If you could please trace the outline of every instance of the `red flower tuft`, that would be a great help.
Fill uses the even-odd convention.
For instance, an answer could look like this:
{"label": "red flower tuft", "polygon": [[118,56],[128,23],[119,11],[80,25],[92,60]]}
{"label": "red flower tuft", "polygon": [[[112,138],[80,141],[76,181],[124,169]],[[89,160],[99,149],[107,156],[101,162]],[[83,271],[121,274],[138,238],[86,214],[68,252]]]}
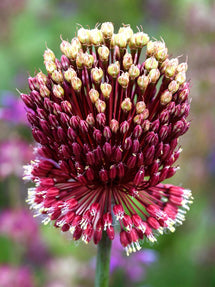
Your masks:
{"label": "red flower tuft", "polygon": [[[36,160],[26,168],[26,178],[36,182],[36,187],[30,189],[28,201],[32,207],[44,216],[44,222],[55,221],[54,225],[64,231],[70,231],[75,240],[81,238],[87,243],[93,239],[96,244],[102,239],[102,231],[106,231],[110,239],[114,239],[113,222],[119,220],[121,244],[125,247],[127,254],[140,248],[139,241],[145,236],[152,242],[156,241],[155,233],[163,233],[164,229],[175,230],[174,225],[183,222],[185,212],[192,199],[190,191],[173,185],[161,184],[163,180],[173,176],[178,168],[173,166],[181,151],[178,147],[178,137],[184,134],[189,128],[189,123],[186,119],[189,113],[190,106],[188,100],[189,84],[186,80],[187,63],[179,63],[178,58],[169,59],[167,49],[163,41],[150,41],[148,35],[140,31],[134,34],[130,26],[120,27],[118,34],[113,34],[113,23],[103,23],[100,30],[96,28],[92,30],[82,28],[78,30],[78,35],[70,42],[62,40],[60,47],[63,54],[59,61],[48,47],[44,54],[44,61],[48,76],[40,72],[34,77],[29,78],[30,93],[21,96],[28,109],[27,116],[32,128],[33,135],[38,144],[36,151]],[[140,61],[141,50],[146,45],[146,56],[144,62]]]}

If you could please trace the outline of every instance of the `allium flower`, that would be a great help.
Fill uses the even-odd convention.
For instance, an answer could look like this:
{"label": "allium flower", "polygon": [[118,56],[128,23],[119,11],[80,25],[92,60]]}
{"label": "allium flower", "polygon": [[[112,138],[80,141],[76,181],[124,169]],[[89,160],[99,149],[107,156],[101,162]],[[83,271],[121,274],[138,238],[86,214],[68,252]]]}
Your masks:
{"label": "allium flower", "polygon": [[[141,31],[134,33],[129,25],[121,27],[116,35],[112,23],[103,23],[100,29],[96,28],[91,30],[80,28],[71,42],[62,40],[60,47],[62,53],[61,60],[57,59],[52,51],[47,48],[44,54],[44,61],[48,76],[40,72],[34,77],[29,78],[30,94],[22,94],[21,96],[27,107],[31,109],[27,114],[28,119],[32,126],[32,132],[35,139],[39,144],[36,149],[36,160],[26,167],[26,178],[35,182],[37,187],[29,189],[28,201],[32,208],[44,216],[44,224],[54,220],[54,225],[64,231],[70,231],[76,241],[80,238],[87,243],[93,238],[95,245],[101,240],[103,230],[107,232],[109,239],[114,240],[114,220],[119,221],[120,230],[120,240],[127,254],[140,249],[139,241],[145,237],[152,242],[156,241],[155,235],[167,229],[174,232],[176,224],[181,224],[191,201],[191,191],[181,187],[160,183],[164,180],[173,176],[178,168],[173,166],[181,151],[178,147],[178,138],[188,130],[189,124],[186,119],[189,112],[189,84],[186,80],[187,63],[179,63],[178,58],[169,58],[167,49],[163,41],[152,41],[147,34]],[[146,47],[146,57],[143,62],[139,61],[143,46]]]}

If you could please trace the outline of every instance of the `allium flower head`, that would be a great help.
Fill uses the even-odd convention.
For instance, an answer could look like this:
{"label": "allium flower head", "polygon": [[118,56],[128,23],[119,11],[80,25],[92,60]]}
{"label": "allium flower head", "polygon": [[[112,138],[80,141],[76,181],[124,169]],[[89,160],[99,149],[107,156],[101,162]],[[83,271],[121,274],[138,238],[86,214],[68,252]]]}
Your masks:
{"label": "allium flower head", "polygon": [[[121,243],[125,249],[127,254],[140,249],[139,241],[145,237],[152,242],[156,241],[155,235],[167,229],[174,232],[176,224],[181,224],[188,206],[191,202],[191,192],[181,187],[160,183],[164,180],[173,176],[178,168],[173,166],[181,151],[178,147],[178,138],[188,130],[189,123],[186,119],[189,112],[189,84],[186,80],[187,63],[179,63],[178,58],[170,58],[164,41],[150,40],[148,35],[142,31],[134,33],[129,25],[123,26],[115,35],[112,23],[103,23],[100,28],[90,29],[80,28],[71,42],[62,39],[60,46],[62,54],[60,61],[48,47],[44,53],[44,63],[47,71],[47,75],[40,72],[34,77],[29,78],[30,93],[20,95],[28,108],[27,117],[32,126],[32,133],[38,144],[36,151],[36,159],[26,169],[26,178],[35,182],[36,187],[29,189],[28,201],[32,208],[44,216],[44,224],[54,220],[54,226],[64,231],[70,231],[75,240],[81,239],[87,243],[92,239],[96,245],[101,239],[104,230],[113,241],[115,220],[119,222]],[[143,48],[146,52],[145,59],[140,62],[140,56]]]}

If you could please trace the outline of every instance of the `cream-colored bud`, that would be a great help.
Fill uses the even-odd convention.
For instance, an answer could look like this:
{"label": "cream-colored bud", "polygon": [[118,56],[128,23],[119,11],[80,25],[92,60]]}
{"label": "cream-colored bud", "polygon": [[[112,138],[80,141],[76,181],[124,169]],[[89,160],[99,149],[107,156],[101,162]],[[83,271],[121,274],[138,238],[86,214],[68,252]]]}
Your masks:
{"label": "cream-colored bud", "polygon": [[108,60],[110,51],[109,50],[106,46],[102,46],[98,48],[99,59],[103,62],[109,61]]}
{"label": "cream-colored bud", "polygon": [[94,126],[95,122],[95,120],[92,113],[91,113],[87,115],[86,121],[90,126]]}
{"label": "cream-colored bud", "polygon": [[98,67],[94,68],[91,70],[91,74],[92,78],[95,83],[100,84],[102,80],[103,74],[103,70],[100,68],[96,68]]}
{"label": "cream-colored bud", "polygon": [[110,123],[110,128],[113,133],[117,133],[117,132],[119,129],[119,122],[117,120],[113,119],[112,119]]}
{"label": "cream-colored bud", "polygon": [[104,22],[101,27],[102,35],[103,33],[104,38],[111,38],[114,32],[114,27],[112,23],[110,22]]}
{"label": "cream-colored bud", "polygon": [[62,83],[63,81],[63,75],[62,71],[55,70],[52,74],[51,77],[54,82],[58,83]]}
{"label": "cream-colored bud", "polygon": [[137,48],[141,48],[146,45],[147,45],[147,42],[148,44],[150,38],[149,38],[148,34],[147,34],[143,32],[137,32],[135,35],[135,43]]}
{"label": "cream-colored bud", "polygon": [[97,46],[103,43],[103,39],[104,41],[102,31],[97,29],[97,28],[90,30],[90,43],[93,45]]}
{"label": "cream-colored bud", "polygon": [[136,110],[137,114],[139,114],[143,112],[145,110],[146,106],[144,101],[141,101],[137,102],[136,106]]}
{"label": "cream-colored bud", "polygon": [[44,61],[53,61],[54,63],[55,59],[55,54],[54,53],[51,49],[47,48],[44,52],[43,57],[44,57]]}
{"label": "cream-colored bud", "polygon": [[124,112],[128,112],[132,109],[132,105],[131,100],[130,98],[126,98],[122,101],[121,106],[121,107]]}
{"label": "cream-colored bud", "polygon": [[160,72],[159,69],[151,69],[148,75],[149,79],[151,83],[156,83],[160,76]]}
{"label": "cream-colored bud", "polygon": [[79,37],[74,37],[71,41],[71,45],[75,47],[80,50],[82,47],[81,43],[78,38]]}
{"label": "cream-colored bud", "polygon": [[174,80],[170,82],[168,86],[168,90],[173,94],[178,91],[179,87],[179,83],[175,80]]}
{"label": "cream-colored bud", "polygon": [[46,84],[48,80],[48,78],[44,73],[40,72],[36,75],[36,78],[39,84]]}
{"label": "cream-colored bud", "polygon": [[89,96],[92,103],[95,104],[95,103],[99,98],[99,92],[97,90],[93,89],[92,88],[89,92]]}
{"label": "cream-colored bud", "polygon": [[165,61],[164,59],[164,62],[161,64],[160,69],[161,73],[165,73],[166,68],[170,60],[169,59],[168,57]]}
{"label": "cream-colored bud", "polygon": [[172,99],[172,93],[170,91],[166,90],[162,93],[162,94],[160,98],[160,101],[161,105],[167,105]]}
{"label": "cream-colored bud", "polygon": [[81,28],[78,31],[78,38],[81,44],[85,45],[89,45],[90,43],[90,31],[89,29]]}
{"label": "cream-colored bud", "polygon": [[59,85],[53,85],[53,86],[52,90],[54,95],[58,98],[62,99],[64,95],[64,89],[60,86],[62,85],[57,84]]}
{"label": "cream-colored bud", "polygon": [[50,90],[46,87],[48,86],[42,85],[40,85],[39,92],[40,90],[40,95],[43,97],[49,97],[50,95]]}
{"label": "cream-colored bud", "polygon": [[81,50],[82,46],[78,38],[76,37],[72,39],[71,43],[67,48],[67,54],[68,58],[73,59],[71,60],[75,60],[79,51]]}
{"label": "cream-colored bud", "polygon": [[185,62],[180,64],[179,64],[177,68],[177,72],[186,72],[188,68],[188,64]]}
{"label": "cream-colored bud", "polygon": [[130,49],[132,50],[138,48],[136,46],[136,42],[135,35],[134,33],[130,38],[128,44]]}
{"label": "cream-colored bud", "polygon": [[156,47],[155,42],[151,41],[150,40],[147,44],[146,52],[147,56],[151,56],[155,54],[154,53],[156,52]]}
{"label": "cream-colored bud", "polygon": [[94,63],[94,59],[93,55],[86,53],[84,53],[83,57],[83,61],[84,65],[87,69],[91,69]]}
{"label": "cream-colored bud", "polygon": [[60,45],[60,49],[63,54],[67,57],[69,58],[70,57],[70,53],[71,45],[68,41],[63,40]]}
{"label": "cream-colored bud", "polygon": [[139,76],[137,80],[137,83],[140,89],[144,91],[145,91],[149,83],[149,77],[145,75],[141,75],[143,76]]}
{"label": "cream-colored bud", "polygon": [[114,78],[116,78],[118,75],[120,71],[120,65],[118,61],[114,63],[109,65],[108,68],[108,74]]}
{"label": "cream-colored bud", "polygon": [[76,65],[78,69],[82,69],[84,64],[84,53],[80,50],[77,55],[76,60]]}
{"label": "cream-colored bud", "polygon": [[159,62],[163,62],[168,56],[168,49],[166,47],[164,42],[158,41],[156,42],[155,43],[156,49],[155,53],[155,57]]}
{"label": "cream-colored bud", "polygon": [[158,61],[154,58],[156,57],[151,56],[153,57],[151,57],[147,59],[146,60],[144,65],[145,69],[149,70],[153,69],[157,69],[158,67]]}
{"label": "cream-colored bud", "polygon": [[73,77],[77,77],[77,74],[73,68],[70,68],[64,72],[64,77],[67,82],[71,82],[71,81]]}
{"label": "cream-colored bud", "polygon": [[116,40],[115,42],[116,34],[113,34],[110,40],[110,48],[113,49],[116,45]]}
{"label": "cream-colored bud", "polygon": [[48,73],[51,74],[56,70],[57,70],[56,64],[52,61],[46,61],[44,62],[45,66],[45,67]]}
{"label": "cream-colored bud", "polygon": [[103,95],[106,100],[108,100],[110,96],[112,90],[112,86],[110,84],[106,83],[101,83],[100,88]]}
{"label": "cream-colored bud", "polygon": [[122,73],[121,76],[118,77],[118,83],[123,87],[121,88],[126,89],[128,87],[129,81],[129,75],[126,71],[126,73]]}
{"label": "cream-colored bud", "polygon": [[118,47],[122,49],[125,48],[126,48],[127,44],[127,39],[126,35],[122,34],[124,33],[118,33],[120,34],[116,34],[115,37],[115,43]]}
{"label": "cream-colored bud", "polygon": [[128,72],[131,79],[132,80],[133,80],[139,76],[140,75],[140,71],[138,67],[133,64],[132,64],[130,68],[129,67],[129,72]]}
{"label": "cream-colored bud", "polygon": [[96,108],[99,113],[101,113],[105,112],[106,107],[106,103],[103,101],[99,99],[95,102],[95,104]]}
{"label": "cream-colored bud", "polygon": [[182,85],[186,80],[186,73],[184,72],[180,72],[176,74],[175,79],[178,83],[180,85]]}
{"label": "cream-colored bud", "polygon": [[175,75],[178,65],[178,59],[176,58],[169,60],[165,69],[165,76],[169,78],[173,77]]}
{"label": "cream-colored bud", "polygon": [[73,88],[76,92],[80,92],[82,86],[82,82],[78,77],[74,77],[71,79],[71,83]]}
{"label": "cream-colored bud", "polygon": [[126,39],[126,41],[129,41],[132,36],[133,36],[133,31],[131,27],[129,26],[131,25],[127,25],[123,27],[120,27],[118,32],[119,34],[123,34]]}
{"label": "cream-colored bud", "polygon": [[123,66],[125,70],[129,70],[129,69],[133,63],[132,55],[130,53],[126,53],[123,57]]}
{"label": "cream-colored bud", "polygon": [[73,45],[72,44],[69,48],[68,53],[68,58],[72,59],[74,61],[76,58],[78,54],[78,53],[80,50],[77,46]]}

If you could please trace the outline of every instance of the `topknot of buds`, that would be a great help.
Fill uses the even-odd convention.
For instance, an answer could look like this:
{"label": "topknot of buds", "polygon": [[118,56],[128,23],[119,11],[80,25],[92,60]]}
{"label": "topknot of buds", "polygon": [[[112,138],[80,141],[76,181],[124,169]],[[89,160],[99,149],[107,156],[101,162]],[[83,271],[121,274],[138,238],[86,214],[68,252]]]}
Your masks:
{"label": "topknot of buds", "polygon": [[[44,53],[44,62],[48,75],[39,72],[35,77],[29,77],[30,94],[21,96],[28,109],[27,116],[32,128],[33,135],[37,143],[36,150],[36,158],[26,169],[25,178],[34,181],[36,186],[29,189],[28,201],[32,208],[37,211],[36,215],[43,215],[45,224],[54,220],[54,227],[70,232],[75,240],[81,238],[86,243],[93,239],[96,245],[101,239],[104,230],[112,241],[114,237],[113,216],[120,222],[120,241],[128,254],[140,249],[139,241],[145,237],[152,242],[156,241],[156,234],[162,234],[165,229],[174,231],[176,226],[184,221],[186,212],[192,202],[191,192],[181,187],[160,183],[164,180],[173,176],[177,169],[174,165],[181,151],[178,147],[178,137],[184,134],[189,128],[188,116],[190,107],[188,98],[189,92],[189,84],[186,80],[187,63],[179,63],[178,58],[170,59],[164,41],[152,41],[142,30],[134,33],[129,25],[123,25],[115,35],[113,23],[107,22],[93,29],[80,28],[71,42],[63,40],[59,46],[62,53],[61,60],[57,59],[52,51],[47,48]],[[143,62],[139,62],[141,50],[146,45],[146,56]]]}

